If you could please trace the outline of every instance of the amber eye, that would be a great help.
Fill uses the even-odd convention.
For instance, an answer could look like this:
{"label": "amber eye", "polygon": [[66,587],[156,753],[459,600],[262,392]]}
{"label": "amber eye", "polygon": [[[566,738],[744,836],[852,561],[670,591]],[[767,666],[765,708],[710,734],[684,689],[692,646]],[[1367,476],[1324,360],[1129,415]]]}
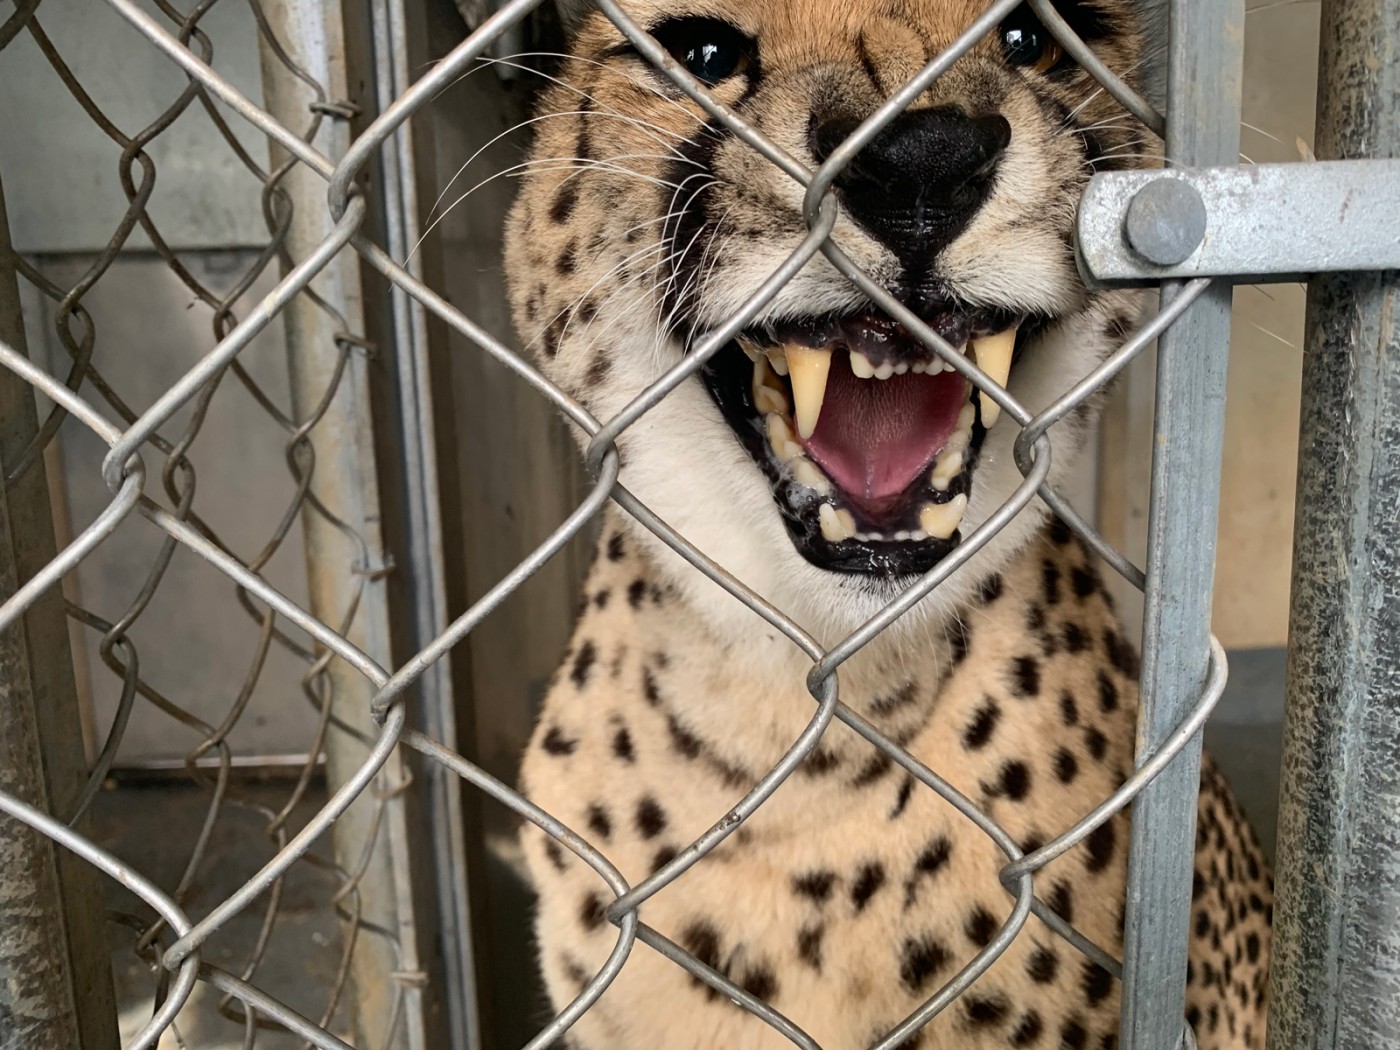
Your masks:
{"label": "amber eye", "polygon": [[707,85],[713,85],[747,69],[754,52],[754,42],[734,26],[717,19],[702,17],[670,19],[650,30],[652,34],[672,56],[696,78]]}
{"label": "amber eye", "polygon": [[1060,45],[1027,9],[1020,8],[1002,24],[1000,30],[1003,49],[1008,61],[1015,66],[1027,68],[1036,73],[1043,74],[1058,66],[1064,54]]}

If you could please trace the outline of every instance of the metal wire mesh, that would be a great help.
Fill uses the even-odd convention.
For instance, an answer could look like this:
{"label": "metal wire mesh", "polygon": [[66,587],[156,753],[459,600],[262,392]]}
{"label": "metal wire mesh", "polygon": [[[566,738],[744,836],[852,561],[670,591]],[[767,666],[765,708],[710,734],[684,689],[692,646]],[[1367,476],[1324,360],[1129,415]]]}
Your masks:
{"label": "metal wire mesh", "polygon": [[[46,813],[11,794],[0,793],[0,808],[126,885],[153,913],[134,922],[134,947],[151,965],[153,1013],[128,1046],[154,1046],[202,980],[221,993],[223,1010],[247,1024],[249,1046],[258,1024],[278,1025],[317,1047],[346,1047],[335,1022],[358,937],[382,941],[393,960],[379,975],[395,997],[390,1024],[404,1023],[400,1001],[416,987],[410,939],[361,915],[360,880],[392,829],[394,801],[405,787],[399,749],[409,747],[532,822],[593,867],[615,894],[605,913],[619,931],[612,954],[577,997],[527,1045],[551,1046],[603,993],[633,950],[656,950],[803,1048],[818,1044],[795,1023],[639,920],[639,907],[735,832],[815,748],[832,720],[840,720],[959,812],[1006,855],[1000,879],[1016,906],[995,935],[961,970],[875,1046],[893,1048],[940,1013],[993,964],[1033,914],[1088,957],[1120,976],[1122,965],[1036,898],[1036,874],[1125,807],[1193,740],[1224,688],[1225,655],[1213,641],[1196,705],[1113,794],[1048,843],[1027,854],[978,805],[840,701],[840,666],[974,555],[1034,499],[1042,499],[1102,558],[1139,588],[1145,574],[1113,549],[1046,482],[1050,466],[1049,430],[1095,394],[1196,303],[1211,283],[1200,279],[1175,288],[1155,317],[1048,409],[1033,415],[850,261],[830,238],[839,210],[832,183],[854,155],[1022,1],[996,0],[956,41],[885,102],[813,172],[708,94],[613,0],[596,4],[636,48],[710,115],[805,188],[806,239],[727,322],[698,340],[685,358],[612,419],[596,419],[377,244],[364,231],[367,205],[356,184],[365,166],[432,97],[473,65],[542,0],[512,0],[389,105],[352,141],[343,132],[351,109],[291,55],[257,1],[251,5],[267,49],[312,95],[300,108],[276,113],[246,96],[210,66],[211,44],[198,25],[210,2],[185,13],[160,0],[158,17],[129,0],[107,2],[189,76],[188,87],[157,120],[133,135],[118,130],[63,62],[28,4],[0,29],[0,42],[27,31],[88,116],[122,149],[121,178],[129,206],[109,244],[78,283],[62,288],[24,262],[23,275],[56,302],[57,334],[72,360],[66,375],[48,374],[9,345],[0,345],[0,361],[54,403],[24,457],[5,466],[9,479],[32,467],[69,415],[109,446],[100,472],[112,498],[102,513],[0,607],[0,630],[10,625],[128,519],[142,517],[162,533],[162,544],[131,607],[111,622],[75,605],[69,615],[102,636],[101,658],[122,682],[121,700],[78,810],[86,809],[109,770],[133,705],[143,699],[197,734],[189,768],[208,795],[206,828],[240,800],[230,785],[228,738],[274,645],[305,661],[301,689],[318,714],[308,760],[278,808],[259,805],[273,854],[239,889],[201,915],[189,914],[186,897],[205,859],[207,834],[191,850],[178,884],[162,887],[68,826],[76,813]],[[617,436],[700,370],[819,252],[872,301],[972,382],[1020,428],[1015,457],[1025,479],[1010,499],[931,571],[850,636],[829,649],[708,559],[618,483]],[[779,762],[713,826],[647,879],[631,886],[595,845],[449,747],[406,723],[410,690],[508,596],[611,503],[615,503],[811,658],[812,720]],[[361,629],[366,592],[388,567],[376,539],[320,494],[333,480],[317,455],[317,436],[348,385],[365,381],[355,364],[371,351],[351,318],[312,286],[348,259],[371,266],[417,305],[479,346],[591,436],[583,459],[595,481],[585,500],[538,548],[425,647],[395,670]],[[206,288],[169,248],[148,213],[155,173],[145,147],[194,106],[218,127],[234,157],[259,181],[269,240],[252,265],[225,289]],[[207,724],[141,676],[131,630],[158,592],[174,552],[183,547],[225,576],[257,631],[258,644],[242,689],[219,724]],[[151,405],[129,406],[95,354],[96,331],[82,303],[139,225],[168,267],[214,316],[214,345]],[[198,512],[193,454],[208,406],[230,379],[244,387],[286,439],[286,463],[295,494],[256,554],[237,554]],[[347,922],[342,958],[317,1016],[309,1018],[258,987],[258,966],[276,922],[280,887],[299,862],[328,866],[339,882],[333,900]],[[252,339],[285,310],[314,314],[321,387],[303,392],[296,412],[278,406],[239,361]],[[343,547],[312,552],[338,584],[307,607],[288,598],[264,571],[294,526],[310,518],[344,539]],[[1101,63],[1045,0],[1029,1],[1048,29],[1114,97],[1155,132],[1163,116]],[[364,751],[333,772],[332,797],[295,833],[288,816],[305,796],[320,756],[337,734],[359,743]],[[262,917],[258,951],[235,967],[211,962],[208,944],[232,919],[255,908]],[[310,851],[355,805],[363,805],[360,863],[334,862]],[[264,171],[237,142],[216,99],[266,135],[281,161]],[[290,179],[313,177],[325,181],[330,210],[308,225],[286,188]],[[276,265],[284,273],[274,289],[240,319],[233,308],[261,273]],[[335,693],[347,680],[359,683],[368,702],[353,711]],[[161,491],[148,493],[147,458],[160,457]],[[386,1046],[394,1032],[370,1036]]]}

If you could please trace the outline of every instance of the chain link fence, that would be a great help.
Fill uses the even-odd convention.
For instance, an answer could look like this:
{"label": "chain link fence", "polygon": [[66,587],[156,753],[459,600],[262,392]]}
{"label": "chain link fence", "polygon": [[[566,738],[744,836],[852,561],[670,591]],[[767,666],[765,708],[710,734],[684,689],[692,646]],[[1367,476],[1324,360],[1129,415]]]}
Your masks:
{"label": "chain link fence", "polygon": [[[187,85],[146,128],[124,132],[103,111],[103,85],[82,84],[44,31],[41,5],[21,2],[0,29],[0,47],[27,33],[67,92],[118,149],[126,214],[83,274],[62,281],[10,251],[14,274],[52,302],[47,314],[68,360],[47,370],[31,358],[15,325],[1,333],[9,405],[37,396],[41,411],[7,427],[3,458],[11,532],[65,421],[103,443],[84,482],[104,485],[104,505],[58,549],[6,562],[0,660],[9,691],[0,774],[0,887],[30,886],[40,907],[0,897],[1,966],[35,975],[12,1016],[24,1047],[112,1045],[100,1001],[79,1002],[82,930],[80,882],[94,870],[128,890],[132,907],[109,924],[149,973],[148,1012],[123,1046],[194,1045],[182,1013],[208,989],[245,1045],[412,1047],[476,1044],[458,785],[463,782],[536,825],[591,866],[611,887],[616,944],[607,962],[527,1046],[553,1046],[607,988],[633,951],[658,951],[801,1047],[818,1046],[800,1026],[640,921],[641,906],[736,831],[816,747],[833,719],[844,723],[959,812],[1006,855],[1000,879],[1016,906],[988,944],[875,1047],[894,1048],[945,1009],[992,965],[1033,915],[1124,982],[1122,1046],[1142,1050],[1193,1043],[1181,1019],[1200,730],[1224,688],[1225,654],[1209,635],[1210,529],[1217,501],[1230,283],[1202,276],[1165,282],[1157,314],[1050,407],[1033,415],[853,264],[829,237],[840,209],[832,183],[854,155],[1023,1],[996,0],[943,52],[866,119],[817,170],[809,170],[705,91],[613,0],[596,4],[634,46],[710,116],[803,186],[808,236],[734,315],[613,419],[597,420],[403,262],[418,233],[412,171],[411,118],[481,60],[543,0],[509,0],[433,68],[411,80],[403,47],[403,3],[378,4],[357,26],[373,45],[357,51],[337,0],[249,0],[263,69],[260,100],[223,75],[202,22],[215,0],[182,11],[168,1],[106,0],[110,8],[188,77]],[[1012,497],[935,568],[852,635],[829,649],[697,550],[620,485],[616,437],[699,370],[818,254],[972,383],[1020,429],[1015,458],[1025,479]],[[812,719],[779,763],[708,830],[648,879],[631,886],[595,845],[456,751],[447,656],[532,575],[583,531],[613,502],[811,658]],[[1030,854],[977,805],[840,701],[841,665],[935,588],[1035,499],[1043,500],[1112,568],[1147,594],[1138,766],[1115,793]],[[429,435],[433,392],[420,354],[429,317],[463,335],[591,437],[583,457],[592,485],[564,522],[455,620],[445,618],[430,440],[376,441],[373,381],[393,368],[403,431]],[[1051,431],[1156,341],[1160,346],[1155,495],[1151,547],[1145,569],[1122,557],[1048,483]],[[1241,4],[1173,2],[1165,116],[1104,65],[1046,0],[1026,0],[1061,45],[1184,167],[1236,162]],[[267,239],[241,271],[214,284],[169,247],[151,213],[157,178],[152,146],[186,113],[208,121],[252,180]],[[173,880],[159,882],[141,859],[101,847],[92,809],[136,705],[151,705],[191,740],[184,764],[204,798],[202,825]],[[205,348],[148,403],[133,403],[84,303],[136,232],[213,321]],[[210,719],[144,673],[138,635],[177,555],[198,557],[245,613],[248,661],[230,700]],[[253,541],[203,514],[197,484],[204,422],[234,388],[250,397],[282,443],[284,505]],[[1124,960],[1087,939],[1037,897],[1036,874],[1130,804],[1135,804]],[[312,725],[285,791],[246,793],[233,775],[235,733],[275,652],[294,656]],[[56,615],[91,633],[121,696],[89,763],[67,746],[65,782],[55,780],[60,736],[33,668],[71,659],[63,632],[34,626]],[[341,919],[317,1003],[291,1003],[260,975],[275,954],[287,887],[307,868],[321,874],[318,903]],[[134,524],[158,538],[125,609],[102,615],[61,592],[66,577]],[[260,836],[239,832],[260,865],[217,901],[196,895],[212,842],[233,811],[255,814]],[[403,459],[408,565],[394,565],[382,532],[386,446]],[[277,324],[287,344],[282,391],[248,365],[249,347]],[[256,925],[251,951],[232,962],[219,952],[220,937],[238,922]],[[395,609],[385,579],[399,571],[416,581],[410,608]],[[270,163],[260,163],[231,126],[241,120],[267,139]],[[366,310],[388,313],[392,347],[366,338]],[[385,303],[363,302],[368,273],[386,279]],[[360,54],[374,69],[348,69],[346,54]],[[364,175],[376,164],[381,184],[367,192]],[[373,115],[348,99],[379,98]]]}

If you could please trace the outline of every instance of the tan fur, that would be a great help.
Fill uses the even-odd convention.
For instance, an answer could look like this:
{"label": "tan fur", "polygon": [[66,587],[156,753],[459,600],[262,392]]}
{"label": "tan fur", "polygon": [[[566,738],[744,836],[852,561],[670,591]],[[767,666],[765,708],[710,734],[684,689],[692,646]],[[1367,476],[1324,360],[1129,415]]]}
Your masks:
{"label": "tan fur", "polygon": [[[541,107],[535,146],[508,232],[507,266],[516,321],[546,375],[600,420],[612,416],[684,356],[683,336],[723,322],[803,238],[802,186],[722,129],[639,57],[621,52],[622,35],[597,13],[587,16]],[[641,919],[792,1019],[828,1050],[854,1050],[877,1042],[965,964],[1013,906],[996,877],[1005,857],[987,835],[836,722],[811,757],[737,833],[642,907]],[[805,656],[621,514],[605,530],[573,643],[547,698],[521,774],[529,797],[595,843],[634,885],[721,818],[792,743],[813,715]],[[983,550],[840,671],[841,697],[984,809],[1027,850],[1054,837],[1112,792],[1131,770],[1137,700],[1135,660],[1084,549],[1035,502]],[[1133,293],[1089,293],[1079,281],[1069,244],[1076,204],[1094,165],[1070,121],[1093,132],[1102,159],[1148,152],[1141,133],[1084,73],[1050,80],[1006,66],[994,35],[979,42],[914,104],[1002,114],[1013,129],[992,196],[939,258],[939,277],[961,300],[1045,315],[1055,320],[1017,364],[1008,389],[1034,413],[1067,388],[1123,339],[1137,308]],[[685,536],[830,646],[911,582],[840,576],[807,565],[784,534],[766,483],[696,379],[681,385],[619,437],[624,483]],[[762,76],[750,86],[731,78],[712,92],[809,168],[809,120],[865,117],[985,10],[976,0],[702,0],[629,0],[625,9],[645,27],[682,14],[721,17],[759,40]],[[1223,780],[1207,761],[1201,800],[1188,1007],[1202,1050],[1262,1048],[1271,884],[1255,843]],[[1109,1050],[1116,1045],[1119,986],[1033,917],[986,977],[901,1046],[906,1050],[1032,1047]],[[618,979],[568,1036],[579,1050],[764,1050],[793,1045],[639,942]],[[531,828],[523,838],[540,904],[537,931],[551,1002],[560,1010],[606,960],[618,932],[601,917],[609,892],[587,866]],[[1036,878],[1037,894],[1105,948],[1120,951],[1128,826],[1122,815]],[[982,446],[962,535],[988,518],[1021,480],[1010,453],[1015,426],[1003,422]],[[865,300],[820,256],[778,295],[769,317],[862,307]],[[1132,80],[1147,48],[1125,0],[1099,0],[1122,28],[1094,45],[1109,65]],[[833,239],[864,271],[887,287],[901,276],[895,255],[843,215]],[[1053,427],[1051,482],[1059,485],[1081,442],[1082,416]],[[694,239],[678,244],[665,218],[679,208],[705,216]]]}

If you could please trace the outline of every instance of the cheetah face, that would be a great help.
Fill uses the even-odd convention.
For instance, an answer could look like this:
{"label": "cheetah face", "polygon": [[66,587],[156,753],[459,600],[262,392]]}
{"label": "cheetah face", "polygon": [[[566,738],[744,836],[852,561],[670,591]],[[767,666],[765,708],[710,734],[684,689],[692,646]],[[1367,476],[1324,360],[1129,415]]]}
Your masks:
{"label": "cheetah face", "polygon": [[[1022,480],[1011,453],[1017,430],[991,401],[817,255],[705,369],[622,435],[623,481],[690,540],[767,598],[816,619],[853,623],[936,564],[1008,498]],[[584,16],[555,86],[545,93],[526,189],[510,220],[508,266],[518,324],[538,348],[546,372],[603,419],[616,411],[739,309],[803,240],[803,186],[701,111],[597,12]],[[1091,294],[1081,283],[1073,257],[1072,227],[1079,194],[1095,170],[1137,163],[1146,135],[1060,48],[1025,7],[978,43],[860,152],[834,183],[841,210],[832,239],[857,266],[1033,412],[1055,400],[1120,341],[1134,300],[1123,294]],[[684,0],[627,0],[625,10],[716,96],[809,170],[818,166],[873,111],[984,12],[972,0]],[[1127,0],[1061,0],[1060,13],[1120,76],[1137,83],[1144,50],[1140,12]],[[994,540],[977,564],[990,572],[1039,526],[1035,504]],[[1084,429],[1082,417],[1052,431],[1052,484],[1063,481]],[[964,568],[949,581],[953,593],[976,584]]]}

